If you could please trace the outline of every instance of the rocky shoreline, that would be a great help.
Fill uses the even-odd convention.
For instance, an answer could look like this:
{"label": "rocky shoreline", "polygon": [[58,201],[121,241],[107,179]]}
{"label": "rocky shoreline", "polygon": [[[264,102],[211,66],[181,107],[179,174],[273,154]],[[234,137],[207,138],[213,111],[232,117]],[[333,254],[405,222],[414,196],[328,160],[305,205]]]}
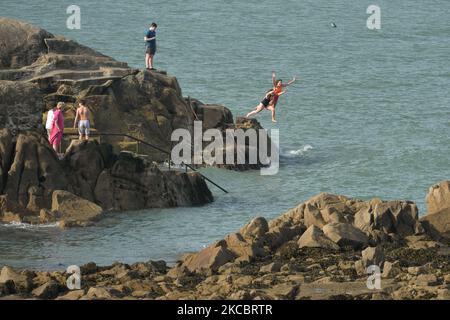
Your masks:
{"label": "rocky shoreline", "polygon": [[[419,219],[416,205],[408,201],[384,201],[377,199],[366,201],[328,194],[321,194],[310,199],[269,222],[261,217],[256,217],[237,232],[231,234],[201,251],[183,256],[175,266],[170,267],[163,261],[150,261],[131,264],[116,263],[110,266],[98,266],[94,263],[89,263],[81,267],[81,289],[69,291],[66,284],[69,274],[61,272],[16,271],[9,267],[3,267],[0,274],[0,299],[56,299],[60,300],[111,299],[229,299],[233,300],[306,299],[370,299],[374,300],[403,299],[450,299],[450,181],[445,181],[431,188],[427,197],[428,213]],[[367,286],[368,278],[374,273],[367,273],[367,268],[376,265],[379,269],[380,288]]]}

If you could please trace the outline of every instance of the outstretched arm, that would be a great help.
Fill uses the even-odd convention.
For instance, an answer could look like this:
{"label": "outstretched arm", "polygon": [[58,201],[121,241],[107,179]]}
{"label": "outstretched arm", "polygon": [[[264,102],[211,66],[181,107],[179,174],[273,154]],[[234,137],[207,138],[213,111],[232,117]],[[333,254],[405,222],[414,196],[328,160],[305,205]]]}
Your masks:
{"label": "outstretched arm", "polygon": [[294,77],[294,78],[285,85],[284,84],[285,87],[289,86],[295,82],[296,81],[296,77]]}
{"label": "outstretched arm", "polygon": [[274,71],[272,71],[272,78],[273,86],[276,86],[276,75]]}

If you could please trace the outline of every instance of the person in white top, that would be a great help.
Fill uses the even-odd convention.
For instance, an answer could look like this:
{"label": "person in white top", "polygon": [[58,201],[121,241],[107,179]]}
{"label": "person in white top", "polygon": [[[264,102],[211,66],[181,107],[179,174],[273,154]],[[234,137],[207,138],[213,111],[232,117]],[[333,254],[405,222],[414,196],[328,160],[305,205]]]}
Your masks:
{"label": "person in white top", "polygon": [[47,131],[49,137],[51,132],[54,117],[53,114],[55,107],[53,107],[53,108],[49,110],[47,114],[46,125],[45,127]]}

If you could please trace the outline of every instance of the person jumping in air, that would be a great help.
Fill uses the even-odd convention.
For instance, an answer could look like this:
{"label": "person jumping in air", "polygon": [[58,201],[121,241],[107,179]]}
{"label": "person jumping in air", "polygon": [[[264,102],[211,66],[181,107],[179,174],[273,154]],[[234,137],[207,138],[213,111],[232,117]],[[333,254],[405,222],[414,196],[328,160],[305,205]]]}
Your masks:
{"label": "person jumping in air", "polygon": [[[277,122],[275,118],[275,109],[277,105],[280,96],[286,93],[284,89],[292,84],[296,81],[295,77],[285,85],[281,79],[276,79],[275,72],[272,72],[272,77],[273,89],[266,94],[266,98],[256,107],[254,111],[250,112],[247,117],[254,115],[258,113],[263,109],[267,109],[271,111],[272,115],[272,122]],[[270,99],[267,99],[267,95],[270,95]]]}
{"label": "person jumping in air", "polygon": [[146,43],[146,58],[145,56],[146,68],[149,70],[155,70],[153,67],[153,62],[154,56],[156,52],[156,33],[157,25],[154,21],[150,26],[149,30],[147,32],[145,38],[144,36],[144,40]]}
{"label": "person jumping in air", "polygon": [[296,81],[296,77],[295,77],[290,81],[286,84],[285,85],[281,79],[276,79],[276,75],[274,71],[272,73],[272,81],[274,88],[273,88],[275,96],[274,95],[273,103],[273,107],[275,108],[278,102],[278,100],[279,96],[285,93],[285,90],[282,89],[285,88],[289,86],[295,82]]}
{"label": "person jumping in air", "polygon": [[275,94],[274,95],[274,90],[269,90],[266,94],[264,98],[254,110],[250,112],[246,115],[247,118],[257,114],[258,113],[264,109],[267,109],[272,111],[272,121],[276,123],[274,109],[273,105],[273,101]]}

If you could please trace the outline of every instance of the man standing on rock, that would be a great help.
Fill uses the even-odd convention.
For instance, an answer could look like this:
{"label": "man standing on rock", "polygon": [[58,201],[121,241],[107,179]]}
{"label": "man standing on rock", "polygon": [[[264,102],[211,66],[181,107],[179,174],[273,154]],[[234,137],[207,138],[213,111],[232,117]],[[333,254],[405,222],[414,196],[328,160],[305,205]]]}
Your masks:
{"label": "man standing on rock", "polygon": [[157,25],[154,21],[151,25],[144,38],[144,40],[146,43],[146,68],[149,70],[155,70],[153,67],[153,58],[156,52],[156,33]]}
{"label": "man standing on rock", "polygon": [[78,122],[78,126],[79,136],[80,141],[85,140],[89,140],[90,126],[90,113],[89,109],[85,106],[85,101],[80,99],[79,103],[79,107],[77,109],[75,118],[74,123],[74,128],[76,128]]}

